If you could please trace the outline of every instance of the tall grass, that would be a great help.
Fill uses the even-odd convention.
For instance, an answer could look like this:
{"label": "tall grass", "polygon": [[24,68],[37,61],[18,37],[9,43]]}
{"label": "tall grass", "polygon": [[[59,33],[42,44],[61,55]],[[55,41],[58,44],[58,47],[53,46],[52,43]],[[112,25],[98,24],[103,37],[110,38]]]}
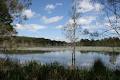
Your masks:
{"label": "tall grass", "polygon": [[14,62],[9,59],[1,59],[0,62],[0,80],[120,80],[120,71],[118,70],[113,71],[106,68],[103,63],[99,60],[96,60],[91,70],[87,71],[89,70],[81,70],[77,68],[73,70],[73,69],[63,67],[63,66],[57,63],[47,64],[45,64],[43,65],[34,61],[32,61],[28,63],[24,64],[20,64],[19,62]]}

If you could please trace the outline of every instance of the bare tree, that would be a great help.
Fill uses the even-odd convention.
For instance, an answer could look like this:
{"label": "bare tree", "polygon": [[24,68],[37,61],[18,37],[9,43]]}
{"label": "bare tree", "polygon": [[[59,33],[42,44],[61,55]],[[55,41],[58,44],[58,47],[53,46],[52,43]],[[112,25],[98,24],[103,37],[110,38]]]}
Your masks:
{"label": "bare tree", "polygon": [[[106,11],[106,14],[110,25],[107,25],[112,29],[118,34],[118,35],[120,39],[120,31],[119,33],[120,27],[120,0],[108,0],[108,6],[109,4],[110,8],[107,8],[112,10]],[[109,11],[112,11],[112,16],[114,17],[110,17]]]}
{"label": "bare tree", "polygon": [[92,0],[93,2],[97,2],[102,3],[100,4],[104,6],[103,11],[104,13],[105,11],[106,21],[107,19],[107,24],[104,26],[110,27],[101,34],[105,33],[103,34],[110,32],[112,32],[112,34],[117,34],[117,35],[120,39],[120,0]]}
{"label": "bare tree", "polygon": [[81,1],[79,0],[72,0],[71,14],[70,18],[68,22],[64,28],[65,32],[65,34],[68,40],[70,41],[73,53],[72,51],[72,67],[75,68],[75,55],[76,51],[75,53],[76,49],[76,42],[78,39],[78,33],[80,28],[80,24],[78,24],[78,20],[80,17],[80,13],[78,11],[78,1]]}

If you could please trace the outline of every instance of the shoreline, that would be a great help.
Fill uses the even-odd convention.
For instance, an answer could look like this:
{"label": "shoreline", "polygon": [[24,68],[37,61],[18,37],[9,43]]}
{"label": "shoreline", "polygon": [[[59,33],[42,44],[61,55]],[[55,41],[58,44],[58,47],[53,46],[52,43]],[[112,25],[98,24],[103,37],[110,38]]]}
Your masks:
{"label": "shoreline", "polygon": [[[119,54],[120,50],[120,47],[102,47],[88,46],[82,46],[80,47],[76,47],[76,51],[90,51],[103,52],[118,52]],[[33,47],[29,48],[31,47],[27,48],[26,47],[22,48],[17,48],[16,51],[32,51],[32,52],[36,51],[40,52],[38,51],[63,51],[72,50],[72,48],[70,47],[35,47],[31,48]]]}

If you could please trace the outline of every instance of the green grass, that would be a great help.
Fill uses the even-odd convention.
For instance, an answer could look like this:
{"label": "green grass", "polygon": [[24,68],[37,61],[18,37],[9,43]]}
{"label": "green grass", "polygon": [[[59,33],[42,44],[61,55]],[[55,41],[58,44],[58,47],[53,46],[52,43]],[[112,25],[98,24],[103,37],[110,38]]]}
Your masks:
{"label": "green grass", "polygon": [[96,60],[93,66],[90,71],[86,70],[81,70],[77,68],[74,69],[66,68],[61,65],[57,63],[45,64],[43,65],[38,63],[34,61],[29,62],[25,64],[20,64],[20,63],[16,61],[17,62],[14,62],[9,59],[1,59],[0,62],[0,80],[120,80],[120,71],[118,70],[114,70],[114,71],[107,69],[104,65],[100,60]]}

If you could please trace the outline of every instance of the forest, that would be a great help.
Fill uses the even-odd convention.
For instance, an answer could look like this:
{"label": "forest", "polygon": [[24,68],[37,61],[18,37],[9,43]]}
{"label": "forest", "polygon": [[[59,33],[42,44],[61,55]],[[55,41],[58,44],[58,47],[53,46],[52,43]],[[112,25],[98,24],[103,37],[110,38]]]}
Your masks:
{"label": "forest", "polygon": [[17,47],[40,47],[53,46],[65,46],[66,44],[66,42],[64,41],[57,41],[43,38],[39,38],[27,37],[19,37],[21,36],[17,37],[19,36],[15,36],[11,38],[10,37],[0,38],[0,43],[2,44],[1,48],[3,46],[7,46],[5,45],[10,46],[10,44],[12,48],[12,46]]}
{"label": "forest", "polygon": [[78,46],[104,46],[109,47],[107,46],[112,47],[120,47],[120,39],[116,37],[108,37],[110,38],[106,38],[98,40],[95,40],[91,39],[93,40],[86,39],[82,39],[78,42],[77,43]]}
{"label": "forest", "polygon": [[[11,38],[10,37],[0,38],[0,44],[2,44],[1,47],[7,46],[10,47],[14,46],[15,47],[42,47],[57,46],[67,46],[71,44],[69,42],[61,41],[52,40],[43,38],[26,37],[20,36],[15,36]],[[97,46],[112,47],[120,47],[120,39],[116,37],[109,37],[111,38],[106,38],[98,40],[81,39],[80,41],[76,42],[76,45],[79,46]]]}

